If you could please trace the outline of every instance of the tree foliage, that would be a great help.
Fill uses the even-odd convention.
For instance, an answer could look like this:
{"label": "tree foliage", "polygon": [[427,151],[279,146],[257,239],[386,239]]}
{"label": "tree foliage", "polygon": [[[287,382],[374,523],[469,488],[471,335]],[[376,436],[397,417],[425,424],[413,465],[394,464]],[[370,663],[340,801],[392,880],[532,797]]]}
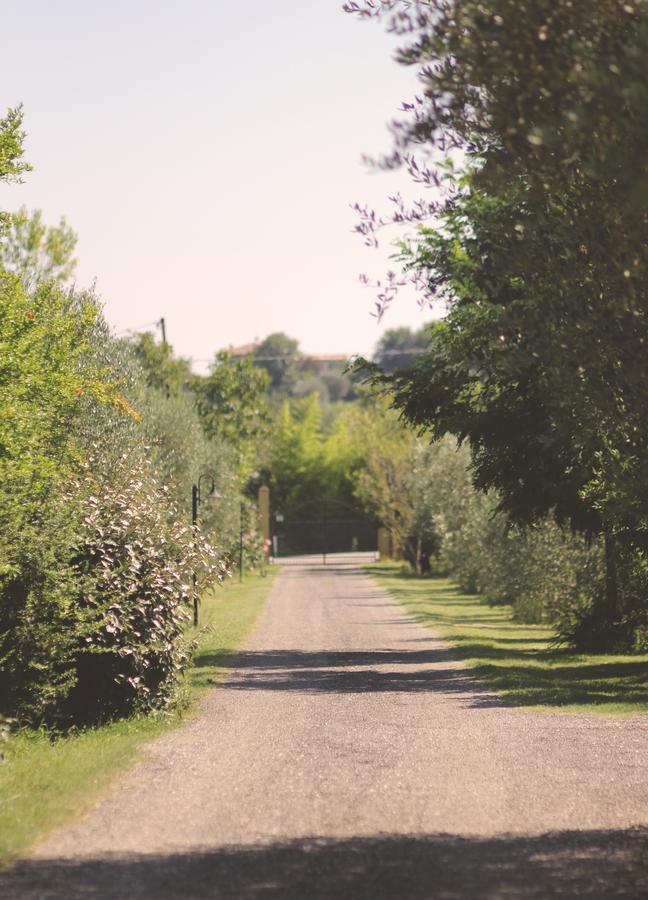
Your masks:
{"label": "tree foliage", "polygon": [[[145,383],[144,372],[130,348],[112,338],[93,294],[64,288],[73,266],[74,234],[64,224],[49,229],[38,214],[4,217],[5,228],[0,253],[0,710],[27,723],[85,724],[132,712],[158,709],[170,703],[191,647],[185,631],[194,586],[223,579],[225,561],[172,499],[184,477],[177,446],[146,443],[153,429],[147,417],[153,387]],[[28,168],[22,161],[21,114],[17,109],[0,122],[0,180],[15,180]],[[160,360],[173,370],[168,353]],[[195,428],[203,435],[195,410]]]}
{"label": "tree foliage", "polygon": [[70,297],[51,283],[40,285],[33,298],[27,295],[17,277],[0,271],[0,484],[5,495],[0,506],[0,540],[3,544],[1,571],[12,572],[12,546],[18,541],[22,528],[48,496],[74,468],[82,453],[72,434],[72,424],[84,402],[91,401],[119,406],[130,411],[111,375],[89,359],[88,352],[98,311],[89,296]]}
{"label": "tree foliage", "polygon": [[557,626],[558,634],[565,638],[570,627],[587,606],[603,581],[601,544],[596,541],[590,542],[561,527],[551,515],[538,519],[531,528],[514,527],[499,510],[497,493],[476,490],[471,479],[470,454],[466,446],[458,446],[454,438],[448,435],[425,449],[428,486],[424,497],[437,530],[439,562],[466,591],[480,593],[488,603],[512,605],[516,619],[531,622],[549,622]]}
{"label": "tree foliage", "polygon": [[0,708],[27,721],[78,723],[161,706],[170,701],[189,648],[183,633],[195,574],[200,581],[222,577],[223,569],[212,546],[190,528],[190,514],[181,515],[164,480],[161,462],[146,443],[144,422],[132,405],[145,397],[117,344],[111,341],[92,296],[63,293],[52,281],[41,282],[29,298],[15,275],[4,274],[0,321],[1,370],[0,439]]}
{"label": "tree foliage", "polygon": [[289,392],[297,379],[302,356],[299,348],[298,341],[282,332],[274,332],[268,336],[256,346],[253,354],[256,365],[265,370],[270,378],[270,386],[273,391]]}
{"label": "tree foliage", "polygon": [[270,376],[262,369],[256,367],[251,357],[234,358],[226,351],[219,352],[208,376],[194,379],[193,384],[199,414],[206,434],[210,437],[217,437],[229,443],[236,452],[242,477],[247,477],[254,467],[260,451],[260,444],[267,433],[269,417],[265,393],[270,382]]}
{"label": "tree foliage", "polygon": [[294,516],[301,512],[303,518],[309,517],[302,511],[305,507],[314,509],[324,501],[327,492],[321,427],[322,417],[318,395],[311,395],[301,400],[285,401],[275,422],[269,464],[272,475],[271,488],[275,508],[286,516]]}
{"label": "tree foliage", "polygon": [[4,269],[18,275],[27,292],[32,292],[39,283],[51,280],[62,286],[69,282],[75,272],[76,260],[73,256],[77,242],[77,236],[62,217],[57,227],[45,225],[40,210],[35,210],[30,214],[24,206],[18,212],[8,216],[8,226],[4,240],[0,244],[0,264]]}
{"label": "tree foliage", "polygon": [[411,365],[417,357],[421,353],[427,348],[429,340],[429,326],[425,325],[415,331],[407,326],[403,326],[386,330],[378,342],[374,354],[374,360],[381,369],[388,372]]}
{"label": "tree foliage", "polygon": [[[32,168],[24,159],[24,143],[25,133],[22,126],[23,122],[22,108],[19,106],[8,110],[4,117],[0,119],[0,183],[6,183],[19,182],[23,174]],[[9,214],[0,209],[0,247],[1,249],[10,218]]]}
{"label": "tree foliage", "polygon": [[[424,229],[403,255],[431,296],[444,300],[449,311],[445,321],[434,329],[430,352],[408,373],[395,375],[397,404],[413,422],[469,441],[477,486],[497,489],[499,506],[513,521],[531,523],[552,511],[581,531],[604,535],[607,565],[606,589],[593,598],[576,641],[595,648],[631,641],[647,615],[645,561],[648,548],[648,456],[645,402],[648,374],[641,362],[648,339],[647,265],[644,251],[648,225],[647,125],[643,113],[648,91],[643,62],[648,48],[648,6],[611,0],[592,5],[571,0],[387,2],[349,5],[350,10],[385,18],[402,39],[399,60],[418,67],[423,89],[396,130],[395,162],[402,160],[419,183],[446,188],[445,198],[425,207],[436,214],[435,228]],[[461,172],[439,162],[449,156],[465,160]]]}
{"label": "tree foliage", "polygon": [[168,397],[176,396],[192,382],[192,375],[189,361],[175,356],[171,345],[163,341],[157,341],[151,332],[143,332],[135,335],[131,342],[134,348],[135,354],[146,374],[146,381],[149,386],[162,392]]}
{"label": "tree foliage", "polygon": [[19,106],[9,110],[4,117],[0,119],[0,181],[7,182],[19,181],[22,174],[30,170],[31,166],[24,160],[24,143],[25,133],[23,129],[23,119],[22,108]]}
{"label": "tree foliage", "polygon": [[362,453],[351,409],[338,410],[338,414],[327,423],[324,418],[325,409],[316,393],[300,399],[286,400],[275,417],[270,441],[267,462],[274,508],[288,518],[319,519],[352,516],[358,512],[358,503],[355,494],[355,480]]}

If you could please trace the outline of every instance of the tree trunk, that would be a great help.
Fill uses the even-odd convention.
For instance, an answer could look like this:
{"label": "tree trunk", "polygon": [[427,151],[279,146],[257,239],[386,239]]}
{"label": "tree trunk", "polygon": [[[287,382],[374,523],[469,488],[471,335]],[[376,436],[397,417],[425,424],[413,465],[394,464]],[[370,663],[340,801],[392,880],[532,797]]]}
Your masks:
{"label": "tree trunk", "polygon": [[604,536],[606,575],[605,584],[606,615],[611,623],[618,619],[619,615],[622,613],[618,582],[618,573],[617,550],[615,538],[610,531],[606,528]]}

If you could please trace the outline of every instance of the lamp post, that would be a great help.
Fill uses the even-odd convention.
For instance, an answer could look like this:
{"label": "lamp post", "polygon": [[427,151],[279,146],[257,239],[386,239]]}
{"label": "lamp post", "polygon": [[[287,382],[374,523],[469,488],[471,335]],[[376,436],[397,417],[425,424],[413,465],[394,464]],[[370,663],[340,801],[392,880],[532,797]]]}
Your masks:
{"label": "lamp post", "polygon": [[284,517],[282,513],[278,511],[274,512],[275,527],[274,532],[272,537],[273,555],[275,562],[278,556],[279,544],[279,536],[276,532],[276,526],[284,522]]}
{"label": "lamp post", "polygon": [[[221,498],[220,493],[216,490],[214,477],[208,473],[204,473],[199,476],[197,483],[192,485],[192,527],[195,529],[198,519],[198,512],[201,501],[201,483],[203,479],[211,479],[211,487],[207,496],[207,500],[214,501]],[[194,571],[193,576],[193,593],[194,615],[194,626],[198,626],[198,613],[199,599],[196,585],[197,583],[196,573]]]}

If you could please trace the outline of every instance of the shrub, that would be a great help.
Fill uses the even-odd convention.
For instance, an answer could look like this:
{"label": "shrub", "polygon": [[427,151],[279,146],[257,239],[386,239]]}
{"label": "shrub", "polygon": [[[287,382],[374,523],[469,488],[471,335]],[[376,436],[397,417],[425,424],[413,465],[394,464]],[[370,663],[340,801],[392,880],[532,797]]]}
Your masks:
{"label": "shrub", "polygon": [[55,718],[74,683],[74,654],[78,639],[78,616],[75,601],[78,590],[78,579],[71,564],[72,550],[82,518],[79,501],[65,502],[51,490],[49,497],[22,524],[21,540],[12,547],[10,570],[6,571],[0,586],[0,711],[32,722]]}
{"label": "shrub", "polygon": [[166,487],[157,484],[151,460],[143,453],[124,454],[110,485],[102,485],[92,478],[91,460],[86,482],[73,484],[71,496],[92,489],[86,498],[87,510],[74,564],[80,575],[79,620],[81,631],[76,652],[75,683],[67,702],[76,719],[129,712],[134,708],[148,710],[168,704],[179,675],[188,660],[189,647],[184,636],[193,595],[195,576],[198,590],[203,584],[224,577],[225,568],[204,536],[184,522]]}
{"label": "shrub", "polygon": [[[473,486],[469,448],[460,445],[449,435],[429,445],[401,427],[395,419],[382,418],[379,406],[363,415],[373,427],[373,441],[365,440],[364,463],[357,480],[364,501],[380,505],[380,520],[388,522],[388,513],[396,524],[391,526],[392,537],[397,536],[404,555],[416,571],[441,571],[451,576],[464,592],[479,593],[491,604],[512,604],[516,619],[532,623],[550,622],[556,625],[559,638],[582,646],[587,625],[596,615],[596,599],[604,586],[604,562],[601,541],[588,542],[585,538],[565,530],[551,516],[525,528],[511,526],[499,508],[496,491],[481,492]],[[634,595],[628,595],[624,622],[637,629],[643,605],[632,597],[641,593],[639,573],[632,580]],[[648,585],[648,565],[642,576],[644,585]]]}
{"label": "shrub", "polygon": [[603,579],[603,560],[599,541],[589,544],[583,537],[567,532],[549,517],[541,521],[533,528],[521,529],[508,527],[502,522],[498,541],[493,543],[491,554],[485,555],[484,564],[479,580],[479,590],[490,603],[512,603],[516,618],[522,621],[559,623],[565,614],[576,615],[590,603]]}
{"label": "shrub", "polygon": [[190,649],[185,636],[195,572],[199,580],[223,578],[224,566],[202,534],[191,529],[189,514],[179,509],[145,438],[144,428],[132,405],[145,397],[142,374],[131,353],[112,340],[93,297],[65,293],[51,284],[38,286],[30,299],[16,278],[0,275],[0,348],[3,352],[0,367],[0,551],[0,711],[34,722],[81,723],[167,705]]}
{"label": "shrub", "polygon": [[489,603],[512,603],[516,619],[531,622],[551,622],[556,624],[559,635],[569,642],[576,639],[575,628],[591,606],[603,583],[603,555],[600,541],[590,542],[565,530],[549,517],[526,529],[510,526],[499,511],[496,493],[476,491],[472,484],[468,451],[448,436],[427,449],[427,474],[429,486],[425,492],[441,539],[440,559],[463,590],[482,594]]}
{"label": "shrub", "polygon": [[229,556],[238,544],[239,524],[240,489],[236,458],[231,448],[217,435],[209,437],[205,434],[192,394],[182,393],[169,397],[157,390],[148,387],[139,399],[144,415],[144,427],[154,459],[184,520],[190,523],[192,486],[203,473],[213,478],[220,497],[216,502],[202,502],[199,511],[201,528],[222,555]]}
{"label": "shrub", "polygon": [[[607,595],[609,586],[602,570],[587,600],[577,605],[562,604],[557,613],[557,629],[560,641],[588,652],[623,651],[645,652],[648,629],[648,611],[644,600],[648,594],[648,560],[640,548],[621,544],[616,547],[614,567],[615,588],[619,603],[611,610]],[[604,553],[601,547],[601,559]],[[601,561],[600,570],[604,569]]]}
{"label": "shrub", "polygon": [[52,284],[39,285],[29,298],[18,278],[0,270],[0,706],[43,710],[53,708],[70,687],[69,653],[74,639],[67,627],[73,577],[68,552],[81,517],[75,504],[61,504],[61,491],[66,480],[77,468],[83,452],[73,432],[74,421],[90,401],[94,407],[116,403],[119,396],[107,373],[88,353],[99,313],[90,296],[66,293]]}
{"label": "shrub", "polygon": [[90,461],[80,476],[69,482],[63,495],[33,524],[20,561],[19,575],[4,585],[0,647],[0,673],[3,679],[3,710],[29,721],[88,723],[118,715],[161,708],[171,702],[178,677],[188,659],[190,647],[185,636],[192,601],[194,573],[199,587],[207,581],[223,578],[226,569],[202,534],[184,522],[166,487],[160,486],[152,463],[142,447],[135,447],[113,470],[110,482],[96,476]]}

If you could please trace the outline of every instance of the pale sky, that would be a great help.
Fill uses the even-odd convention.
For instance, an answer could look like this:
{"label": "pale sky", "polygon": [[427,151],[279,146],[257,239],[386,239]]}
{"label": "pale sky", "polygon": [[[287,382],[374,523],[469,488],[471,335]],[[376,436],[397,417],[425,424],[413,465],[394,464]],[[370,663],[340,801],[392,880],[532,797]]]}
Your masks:
{"label": "pale sky", "polygon": [[392,61],[394,42],[376,23],[361,23],[341,12],[341,0],[183,0],[3,0],[0,63],[0,108],[24,103],[28,160],[35,166],[22,185],[1,188],[0,209],[40,208],[52,224],[63,215],[78,233],[78,283],[84,286],[95,281],[109,321],[118,333],[166,317],[169,340],[180,355],[209,360],[217,349],[282,330],[297,338],[306,352],[370,353],[383,328],[406,324],[418,327],[426,318],[412,297],[398,299],[379,326],[370,314],[374,296],[356,280],[360,272],[379,275],[386,258],[363,248],[362,239],[351,233],[356,220],[348,205],[356,200],[378,204],[388,194],[407,187],[407,176],[369,173],[360,156],[390,150],[387,123],[416,89],[415,74]]}

